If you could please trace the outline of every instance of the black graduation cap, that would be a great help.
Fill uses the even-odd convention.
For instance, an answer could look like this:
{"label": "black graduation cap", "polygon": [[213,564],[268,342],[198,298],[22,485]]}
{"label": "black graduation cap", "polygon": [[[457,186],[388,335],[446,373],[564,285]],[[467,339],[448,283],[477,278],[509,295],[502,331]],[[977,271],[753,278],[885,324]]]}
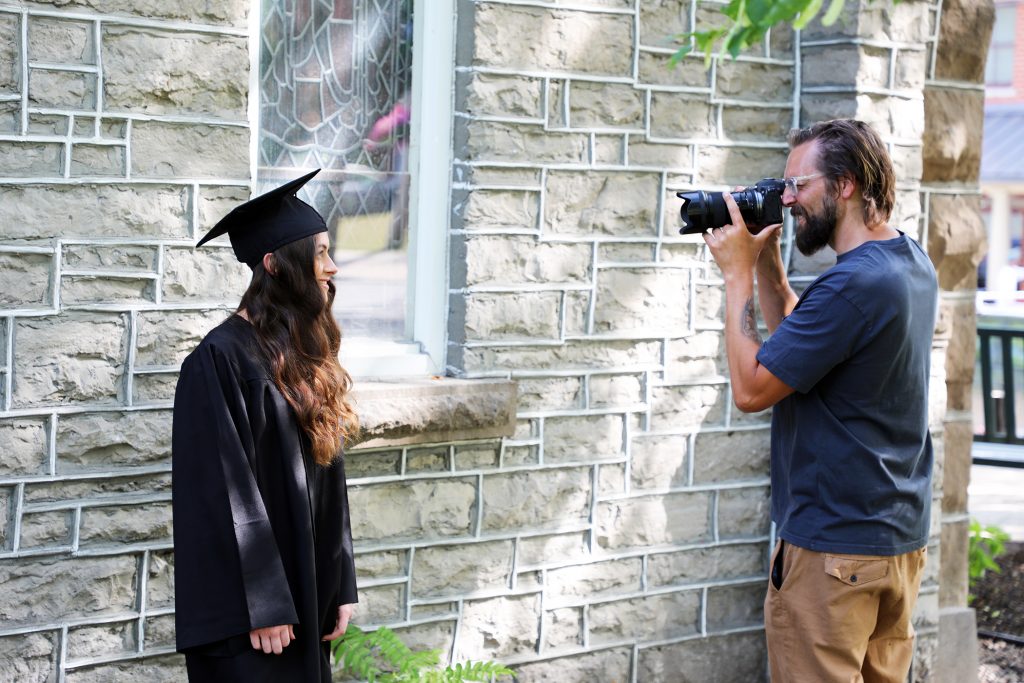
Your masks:
{"label": "black graduation cap", "polygon": [[329,230],[324,220],[314,208],[297,197],[296,192],[321,170],[318,169],[236,207],[223,218],[196,244],[197,248],[219,236],[227,233],[237,259],[253,269],[261,261],[264,255],[294,241]]}

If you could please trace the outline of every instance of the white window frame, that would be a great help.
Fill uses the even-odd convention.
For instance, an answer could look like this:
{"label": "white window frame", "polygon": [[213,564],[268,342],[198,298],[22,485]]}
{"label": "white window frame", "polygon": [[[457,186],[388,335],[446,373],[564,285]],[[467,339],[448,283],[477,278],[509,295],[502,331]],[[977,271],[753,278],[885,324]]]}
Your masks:
{"label": "white window frame", "polygon": [[[406,334],[412,341],[343,337],[340,357],[343,365],[353,377],[362,378],[444,375],[446,365],[449,271],[448,267],[454,101],[456,0],[413,0],[413,48],[409,167],[410,179],[408,268],[406,306]],[[250,119],[253,129],[250,152],[252,181],[255,185],[259,131],[259,60],[261,17],[260,0],[253,0],[250,39]]]}

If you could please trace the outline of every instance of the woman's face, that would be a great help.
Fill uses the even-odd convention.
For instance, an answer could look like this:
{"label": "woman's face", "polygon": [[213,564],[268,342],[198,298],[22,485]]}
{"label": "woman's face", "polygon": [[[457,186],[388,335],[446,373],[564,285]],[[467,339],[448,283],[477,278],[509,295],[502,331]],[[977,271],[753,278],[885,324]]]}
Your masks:
{"label": "woman's face", "polygon": [[330,256],[328,233],[322,232],[315,235],[314,273],[326,299],[330,280],[338,271],[337,267]]}

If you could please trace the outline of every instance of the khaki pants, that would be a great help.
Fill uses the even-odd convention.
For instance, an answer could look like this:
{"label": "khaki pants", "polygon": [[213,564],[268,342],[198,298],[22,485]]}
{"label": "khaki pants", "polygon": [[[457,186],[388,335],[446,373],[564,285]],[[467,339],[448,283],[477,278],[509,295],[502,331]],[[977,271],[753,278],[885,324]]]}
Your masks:
{"label": "khaki pants", "polygon": [[807,550],[780,540],[774,551],[765,606],[765,618],[770,670],[772,683],[904,683],[913,657],[914,631],[911,621],[926,557],[925,548],[896,556],[877,556],[821,553]]}

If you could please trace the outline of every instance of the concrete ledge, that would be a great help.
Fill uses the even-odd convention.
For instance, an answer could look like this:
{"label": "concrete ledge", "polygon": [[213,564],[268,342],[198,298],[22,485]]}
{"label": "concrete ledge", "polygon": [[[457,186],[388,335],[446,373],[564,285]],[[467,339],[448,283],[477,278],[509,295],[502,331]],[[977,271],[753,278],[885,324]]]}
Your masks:
{"label": "concrete ledge", "polygon": [[354,403],[361,422],[361,436],[353,450],[511,436],[514,432],[517,396],[516,382],[500,379],[467,380],[440,377],[391,381],[380,380],[356,383],[353,393]]}
{"label": "concrete ledge", "polygon": [[935,670],[937,674],[936,683],[976,683],[978,679],[978,658],[975,609],[966,607],[950,607],[939,610],[939,640],[938,655]]}

